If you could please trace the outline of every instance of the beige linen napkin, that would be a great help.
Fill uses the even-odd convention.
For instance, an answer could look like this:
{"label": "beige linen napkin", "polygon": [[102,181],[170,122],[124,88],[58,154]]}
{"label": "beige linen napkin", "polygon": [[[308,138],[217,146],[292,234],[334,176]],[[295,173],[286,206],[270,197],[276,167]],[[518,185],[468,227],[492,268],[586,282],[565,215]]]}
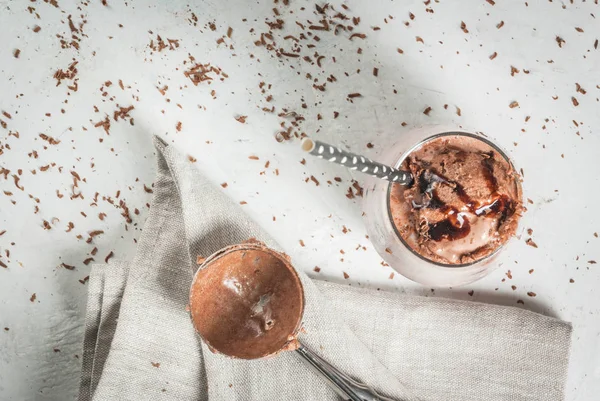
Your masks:
{"label": "beige linen napkin", "polygon": [[[278,250],[278,244],[208,181],[183,157],[161,140],[155,137],[158,165],[152,205],[133,261],[93,266],[90,280],[79,401],[136,400],[339,400],[322,380],[304,366],[294,352],[285,352],[274,358],[252,361],[232,360],[210,352],[195,335],[186,307],[197,254],[207,256],[224,247],[254,237]],[[517,308],[443,299],[404,296],[394,293],[366,290],[311,280],[300,271],[306,295],[303,342],[345,373],[372,386],[382,394],[397,400],[448,401],[537,401],[562,400],[569,353],[571,324]]]}

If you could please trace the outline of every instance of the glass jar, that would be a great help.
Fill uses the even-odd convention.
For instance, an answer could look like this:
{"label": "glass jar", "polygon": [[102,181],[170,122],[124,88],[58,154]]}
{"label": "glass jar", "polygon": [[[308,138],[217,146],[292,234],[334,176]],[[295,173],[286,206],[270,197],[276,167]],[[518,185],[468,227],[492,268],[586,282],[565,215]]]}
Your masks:
{"label": "glass jar", "polygon": [[[471,283],[490,273],[499,264],[498,255],[511,239],[500,246],[492,253],[487,256],[470,263],[462,264],[445,264],[430,260],[416,252],[407,244],[399,233],[393,221],[390,206],[391,183],[374,177],[369,176],[366,181],[363,208],[366,227],[370,239],[377,251],[388,264],[399,273],[412,280],[427,286],[458,286]],[[486,143],[496,151],[516,170],[506,153],[482,134],[463,130],[438,126],[427,126],[411,130],[405,133],[378,158],[379,162],[399,168],[410,153],[416,150],[431,140],[444,136],[463,135],[478,139]],[[517,179],[518,195],[522,198],[520,183]]]}

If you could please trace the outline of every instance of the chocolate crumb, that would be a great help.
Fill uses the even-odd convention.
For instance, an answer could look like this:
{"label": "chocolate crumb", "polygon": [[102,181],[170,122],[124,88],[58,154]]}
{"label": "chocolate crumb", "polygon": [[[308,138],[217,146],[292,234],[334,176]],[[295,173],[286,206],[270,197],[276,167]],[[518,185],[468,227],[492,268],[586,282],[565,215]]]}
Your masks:
{"label": "chocolate crumb", "polygon": [[319,186],[319,181],[312,175],[311,174],[310,179],[317,185],[315,186]]}
{"label": "chocolate crumb", "polygon": [[504,25],[504,21],[499,21],[501,22],[497,24],[496,27],[498,29],[502,28]]}
{"label": "chocolate crumb", "polygon": [[89,233],[89,237],[86,241],[87,243],[91,243],[94,237],[95,237],[104,233],[104,231],[100,230],[96,230]]}
{"label": "chocolate crumb", "polygon": [[300,246],[305,247],[305,244],[303,240],[299,240],[299,242]]}
{"label": "chocolate crumb", "polygon": [[495,52],[489,56],[489,59],[492,60],[496,58],[498,53],[496,52]]}
{"label": "chocolate crumb", "polygon": [[531,269],[528,271],[530,275],[531,274],[534,272],[534,269]]}
{"label": "chocolate crumb", "polygon": [[102,127],[108,136],[110,133],[110,127],[111,125],[110,120],[108,116],[106,116],[105,119],[98,122],[94,124],[94,127]]}
{"label": "chocolate crumb", "polygon": [[366,34],[360,33],[356,33],[352,34],[349,38],[351,40],[356,37],[361,39],[365,39],[366,38]]}
{"label": "chocolate crumb", "polygon": [[464,21],[461,21],[461,25],[460,26],[461,30],[465,33],[469,33],[469,30],[468,30]]}
{"label": "chocolate crumb", "polygon": [[537,244],[530,238],[529,238],[525,241],[526,243],[526,244],[535,248],[538,248]]}
{"label": "chocolate crumb", "polygon": [[364,192],[363,189],[357,181],[353,180],[352,185],[353,188],[355,189],[356,193],[357,196],[362,197]]}
{"label": "chocolate crumb", "polygon": [[244,115],[236,117],[234,118],[239,122],[243,124],[247,122],[246,121],[247,116],[242,116]]}
{"label": "chocolate crumb", "polygon": [[153,189],[149,187],[147,187],[144,183],[143,188],[144,186],[144,191],[147,193],[153,193]]}
{"label": "chocolate crumb", "polygon": [[363,96],[359,93],[350,93],[349,95],[348,93],[348,98],[352,98],[361,97]]}
{"label": "chocolate crumb", "polygon": [[32,29],[34,33],[38,33],[41,29],[41,27],[37,25],[35,25]]}
{"label": "chocolate crumb", "polygon": [[574,283],[575,282],[574,279],[570,278],[569,281],[570,283]]}
{"label": "chocolate crumb", "polygon": [[369,142],[370,143],[367,143],[366,147],[370,149],[371,149],[375,146],[373,144]]}
{"label": "chocolate crumb", "polygon": [[519,304],[523,304],[524,306],[524,301],[519,299],[518,301],[517,299],[517,303]]}
{"label": "chocolate crumb", "polygon": [[107,262],[108,264],[108,260],[114,256],[114,252],[113,251],[109,251],[111,252],[106,256],[104,260],[106,264]]}
{"label": "chocolate crumb", "polygon": [[19,58],[21,51],[20,49],[15,49],[13,53],[13,55],[15,58]]}
{"label": "chocolate crumb", "polygon": [[391,273],[390,274],[388,278],[389,279],[393,279],[395,275],[395,273],[393,272]]}
{"label": "chocolate crumb", "polygon": [[385,252],[391,254],[392,254],[392,252],[390,248],[385,248]]}
{"label": "chocolate crumb", "polygon": [[374,67],[373,70],[373,74],[376,78],[378,75],[378,73],[379,69]]}
{"label": "chocolate crumb", "polygon": [[228,187],[228,183],[226,182],[219,184],[223,187],[221,188],[226,188]]}
{"label": "chocolate crumb", "polygon": [[160,367],[160,363],[156,362],[155,364],[155,362],[151,362],[151,365],[156,368],[159,368]]}
{"label": "chocolate crumb", "polygon": [[180,132],[182,128],[182,122],[180,121],[178,121],[175,128],[176,128],[176,131]]}
{"label": "chocolate crumb", "polygon": [[566,42],[566,41],[560,37],[558,36],[556,36],[556,39],[555,39],[559,47],[562,48],[564,42],[565,44]]}
{"label": "chocolate crumb", "polygon": [[427,115],[428,117],[429,115],[429,114],[432,110],[432,108],[431,107],[427,107],[423,112],[423,114]]}
{"label": "chocolate crumb", "polygon": [[60,142],[60,140],[58,140],[45,134],[41,133],[40,132],[39,136],[41,139],[47,142],[51,145],[58,145]]}
{"label": "chocolate crumb", "polygon": [[348,279],[350,276],[345,272],[343,272],[344,279]]}
{"label": "chocolate crumb", "polygon": [[313,269],[313,271],[314,271],[318,273],[321,271],[321,268],[317,266],[316,265]]}
{"label": "chocolate crumb", "polygon": [[527,292],[527,295],[530,297],[536,297],[537,294],[534,292]]}
{"label": "chocolate crumb", "polygon": [[94,258],[91,257],[86,259],[83,262],[83,264],[87,266],[88,264],[95,260],[94,259]]}
{"label": "chocolate crumb", "polygon": [[68,270],[74,270],[75,268],[75,266],[70,265],[63,263],[61,263],[61,266]]}
{"label": "chocolate crumb", "polygon": [[468,294],[469,296],[473,296],[474,294],[474,290],[472,290],[468,292]]}
{"label": "chocolate crumb", "polygon": [[585,95],[587,92],[584,88],[583,89],[579,83],[575,83],[576,87],[576,91],[580,93]]}
{"label": "chocolate crumb", "polygon": [[575,97],[571,97],[572,102],[575,107],[579,106],[579,102],[578,101]]}
{"label": "chocolate crumb", "polygon": [[514,108],[519,107],[519,103],[516,101],[514,101],[509,104],[509,108]]}
{"label": "chocolate crumb", "polygon": [[30,302],[32,302],[32,303],[36,301],[37,297],[36,293],[33,293],[30,298]]}

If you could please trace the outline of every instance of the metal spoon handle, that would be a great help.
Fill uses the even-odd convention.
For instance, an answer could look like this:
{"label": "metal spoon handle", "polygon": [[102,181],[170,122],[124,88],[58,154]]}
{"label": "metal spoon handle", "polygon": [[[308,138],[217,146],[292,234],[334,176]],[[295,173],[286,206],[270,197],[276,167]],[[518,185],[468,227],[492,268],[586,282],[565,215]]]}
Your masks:
{"label": "metal spoon handle", "polygon": [[378,178],[393,182],[396,182],[402,185],[410,185],[413,180],[411,172],[396,169],[371,160],[363,156],[341,150],[340,148],[315,140],[309,138],[305,138],[302,143],[302,148],[309,153],[320,158],[324,158],[330,161]]}
{"label": "metal spoon handle", "polygon": [[357,382],[335,368],[308,348],[301,344],[296,351],[299,356],[320,376],[325,379],[333,390],[346,401],[394,401],[392,399],[378,395],[372,388],[367,385]]}

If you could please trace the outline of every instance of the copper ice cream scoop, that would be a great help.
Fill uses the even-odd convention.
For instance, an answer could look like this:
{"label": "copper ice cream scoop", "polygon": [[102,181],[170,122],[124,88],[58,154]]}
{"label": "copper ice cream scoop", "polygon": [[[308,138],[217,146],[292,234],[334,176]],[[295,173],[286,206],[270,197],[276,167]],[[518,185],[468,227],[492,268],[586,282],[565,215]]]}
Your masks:
{"label": "copper ice cream scoop", "polygon": [[333,367],[297,340],[297,335],[301,325],[304,308],[304,293],[300,278],[287,257],[257,242],[250,242],[224,248],[203,261],[194,278],[190,292],[190,312],[195,329],[213,352],[240,359],[256,359],[293,349],[314,370],[345,400],[358,401],[392,401],[387,398],[380,396],[370,387],[355,381]]}

